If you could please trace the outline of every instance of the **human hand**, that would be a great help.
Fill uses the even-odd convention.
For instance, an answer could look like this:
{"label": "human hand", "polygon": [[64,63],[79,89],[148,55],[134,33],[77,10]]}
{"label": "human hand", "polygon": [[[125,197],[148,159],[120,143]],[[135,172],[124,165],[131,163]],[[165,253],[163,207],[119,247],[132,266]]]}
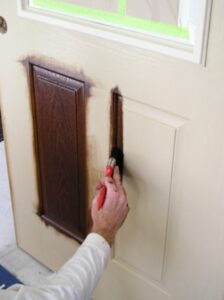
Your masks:
{"label": "human hand", "polygon": [[129,209],[125,190],[121,182],[121,178],[119,172],[119,168],[115,166],[113,178],[107,177],[104,180],[104,182],[98,183],[97,188],[99,189],[103,184],[106,186],[107,190],[105,199],[104,204],[102,208],[98,210],[97,202],[99,195],[95,197],[92,204],[92,208],[91,212],[93,221],[92,232],[98,233],[106,239],[111,246],[115,238],[117,232],[123,223],[127,216]]}

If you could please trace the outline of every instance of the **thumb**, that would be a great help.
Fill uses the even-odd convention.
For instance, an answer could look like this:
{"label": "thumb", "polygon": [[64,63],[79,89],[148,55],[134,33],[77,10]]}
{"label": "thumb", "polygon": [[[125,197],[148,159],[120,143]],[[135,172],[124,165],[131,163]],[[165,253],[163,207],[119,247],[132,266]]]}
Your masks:
{"label": "thumb", "polygon": [[113,178],[109,177],[105,177],[105,185],[108,191],[115,190],[116,190],[116,189]]}

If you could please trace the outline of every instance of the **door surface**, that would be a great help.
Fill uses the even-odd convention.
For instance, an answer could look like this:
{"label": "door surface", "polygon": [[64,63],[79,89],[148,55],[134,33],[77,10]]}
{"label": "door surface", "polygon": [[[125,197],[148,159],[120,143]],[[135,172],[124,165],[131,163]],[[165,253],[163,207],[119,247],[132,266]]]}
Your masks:
{"label": "door surface", "polygon": [[1,114],[1,110],[0,113],[0,143],[3,139],[3,132],[2,123]]}
{"label": "door surface", "polygon": [[223,0],[214,0],[208,47],[207,63],[205,67],[154,53],[137,49],[75,31],[17,16],[16,0],[0,0],[0,13],[8,22],[8,33],[0,36],[0,93],[11,185],[17,241],[19,246],[43,263],[54,270],[61,266],[79,248],[79,242],[50,226],[47,226],[37,213],[39,201],[32,107],[30,96],[30,84],[24,62],[30,59],[38,65],[47,65],[50,70],[58,68],[64,72],[80,75],[91,86],[87,101],[86,120],[87,151],[86,155],[88,196],[89,204],[95,192],[94,185],[107,160],[109,146],[111,89],[118,86],[124,98],[123,107],[125,170],[124,180],[131,209],[128,218],[116,239],[112,254],[112,258],[93,296],[93,300],[224,300],[224,129],[224,21],[223,17],[224,5]]}

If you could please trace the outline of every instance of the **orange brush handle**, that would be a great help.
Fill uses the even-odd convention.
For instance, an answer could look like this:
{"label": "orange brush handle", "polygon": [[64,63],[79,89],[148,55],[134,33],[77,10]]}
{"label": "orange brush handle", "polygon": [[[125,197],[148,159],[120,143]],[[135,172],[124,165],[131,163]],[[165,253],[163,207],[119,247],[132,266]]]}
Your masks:
{"label": "orange brush handle", "polygon": [[[98,209],[101,209],[104,203],[107,190],[106,186],[105,185],[101,188],[100,192],[97,202]],[[113,174],[113,168],[112,166],[108,166],[106,167],[105,176],[107,177],[111,177]]]}
{"label": "orange brush handle", "polygon": [[101,209],[104,203],[107,189],[106,190],[106,186],[103,186],[100,191],[100,193],[98,198],[97,207],[98,205],[98,210]]}

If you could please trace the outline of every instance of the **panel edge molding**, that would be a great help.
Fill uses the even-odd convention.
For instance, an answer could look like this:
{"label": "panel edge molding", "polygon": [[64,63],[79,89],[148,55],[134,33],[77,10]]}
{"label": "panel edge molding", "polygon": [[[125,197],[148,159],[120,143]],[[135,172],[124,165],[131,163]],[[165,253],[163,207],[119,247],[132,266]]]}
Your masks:
{"label": "panel edge molding", "polygon": [[112,259],[112,263],[113,263],[119,267],[129,272],[134,276],[140,279],[140,280],[144,282],[152,288],[158,290],[156,291],[163,295],[164,298],[170,299],[170,294],[164,287],[161,282],[162,281],[157,281],[151,277],[146,276],[140,272],[136,272],[136,268],[118,258],[114,258]]}
{"label": "panel edge molding", "polygon": [[187,118],[168,112],[167,111],[156,108],[148,104],[125,97],[124,98],[124,102],[123,106],[124,110],[134,113],[136,113],[142,116],[156,121],[171,127],[175,129],[177,129],[183,126],[188,120]]}

